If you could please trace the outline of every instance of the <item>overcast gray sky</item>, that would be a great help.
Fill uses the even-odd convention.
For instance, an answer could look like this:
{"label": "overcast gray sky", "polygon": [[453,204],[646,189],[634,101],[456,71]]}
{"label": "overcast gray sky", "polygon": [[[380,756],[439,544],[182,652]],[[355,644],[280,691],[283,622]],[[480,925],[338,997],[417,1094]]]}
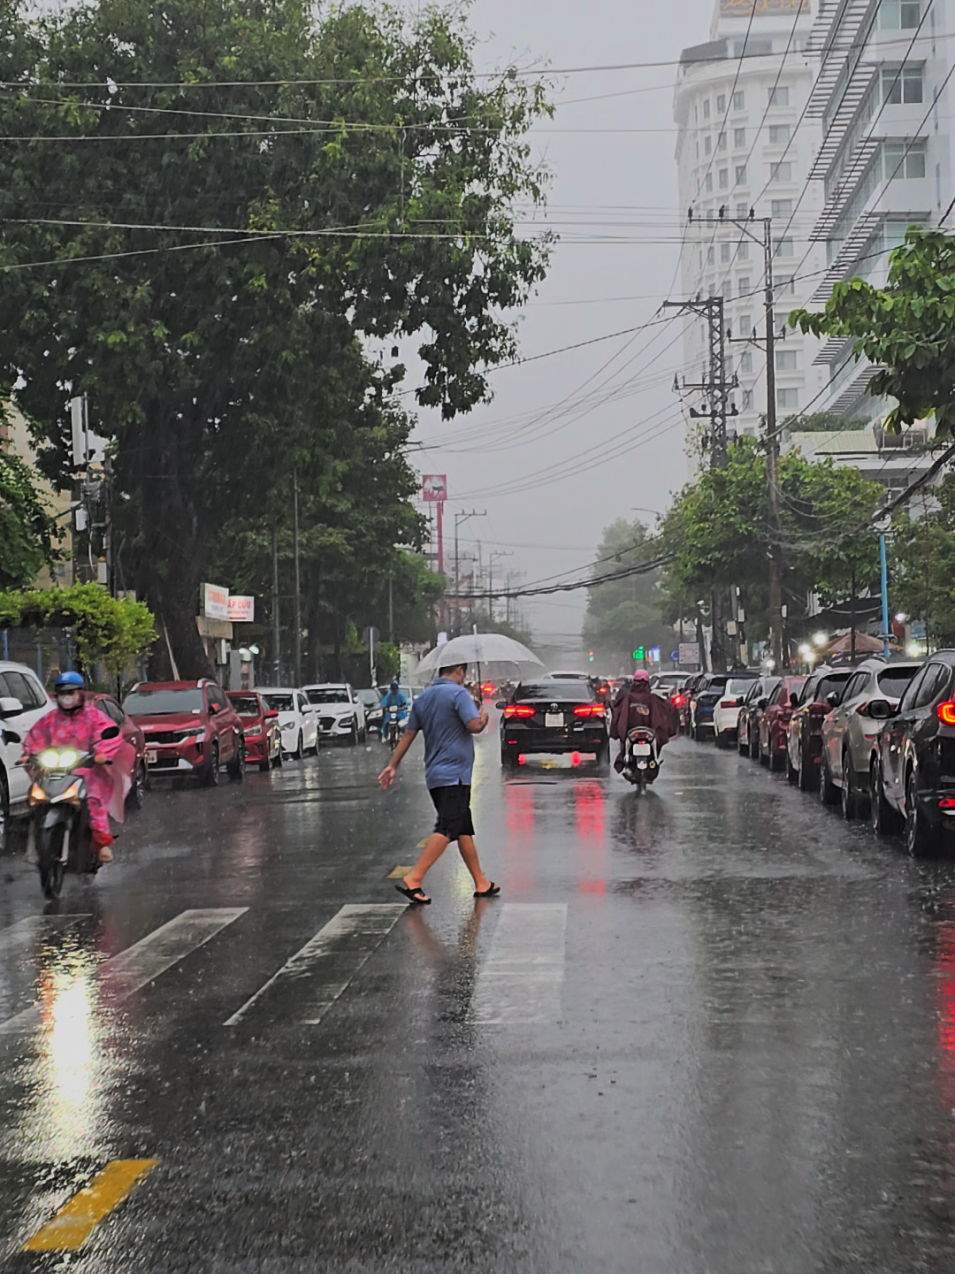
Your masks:
{"label": "overcast gray sky", "polygon": [[[442,446],[420,457],[422,471],[448,474],[447,528],[451,530],[453,509],[486,508],[489,516],[461,527],[462,541],[480,535],[486,552],[500,547],[514,554],[498,561],[495,571],[523,570],[527,583],[591,561],[603,527],[615,517],[637,517],[634,508],[662,511],[686,477],[683,424],[670,386],[681,355],[677,322],[633,337],[622,337],[493,374],[494,402],[451,424],[421,412],[418,437]],[[674,66],[647,69],[577,73],[559,77],[557,118],[535,130],[535,144],[553,172],[546,219],[563,238],[555,247],[549,276],[521,316],[520,340],[525,357],[646,323],[671,291],[678,253],[673,229],[652,228],[653,208],[677,212],[675,134],[671,111]],[[715,0],[588,0],[586,4],[537,0],[473,0],[470,24],[480,39],[479,70],[545,59],[552,69],[677,59],[682,47],[707,40]],[[537,636],[578,635],[587,596],[582,592],[527,606],[528,617]],[[566,411],[566,401],[581,392],[613,390],[637,375],[628,395]],[[604,452],[608,457],[585,472],[572,473]],[[536,422],[534,418],[558,404],[561,411]],[[540,472],[552,464],[561,466],[551,479]],[[500,492],[505,482],[531,489]],[[613,129],[660,130],[624,134]]]}

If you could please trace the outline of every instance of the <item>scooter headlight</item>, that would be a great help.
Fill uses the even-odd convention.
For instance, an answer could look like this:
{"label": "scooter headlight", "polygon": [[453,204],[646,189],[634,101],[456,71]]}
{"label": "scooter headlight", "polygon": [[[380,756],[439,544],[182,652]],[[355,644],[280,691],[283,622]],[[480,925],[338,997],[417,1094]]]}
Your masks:
{"label": "scooter headlight", "polygon": [[60,753],[55,749],[47,749],[40,753],[37,758],[40,765],[46,769],[51,769],[57,767],[60,762]]}
{"label": "scooter headlight", "polygon": [[34,783],[31,789],[29,798],[31,805],[39,803],[46,800],[46,795],[43,789],[38,784]]}
{"label": "scooter headlight", "polygon": [[78,803],[80,799],[80,781],[72,783],[59,797],[54,798],[57,803],[71,802]]}

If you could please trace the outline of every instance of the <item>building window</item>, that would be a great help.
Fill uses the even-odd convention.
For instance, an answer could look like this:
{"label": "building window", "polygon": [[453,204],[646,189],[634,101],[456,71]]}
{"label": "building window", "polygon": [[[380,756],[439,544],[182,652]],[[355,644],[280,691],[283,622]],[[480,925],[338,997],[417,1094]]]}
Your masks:
{"label": "building window", "polygon": [[737,203],[736,208],[736,220],[744,220],[748,217],[750,209],[746,203]]}
{"label": "building window", "polygon": [[705,179],[705,191],[710,194],[713,190],[713,181],[712,172],[707,172]]}
{"label": "building window", "polygon": [[881,75],[883,102],[887,104],[919,104],[923,102],[923,68],[919,66],[907,66],[900,68],[891,68],[883,67]]}
{"label": "building window", "polygon": [[708,99],[703,101],[703,119],[710,119],[710,103]]}
{"label": "building window", "polygon": [[739,331],[741,336],[746,337],[750,336],[753,330],[752,321],[752,316],[749,314],[742,314],[739,320]]}
{"label": "building window", "polygon": [[748,295],[750,288],[750,280],[749,276],[742,276],[739,278],[738,287],[739,295],[741,299]]}
{"label": "building window", "polygon": [[895,30],[916,28],[919,24],[920,18],[920,0],[881,0],[879,12],[879,26],[883,29]]}
{"label": "building window", "polygon": [[694,117],[694,123],[699,123],[699,110],[698,105],[694,105],[693,111]]}
{"label": "building window", "polygon": [[790,139],[790,127],[787,123],[786,125],[771,125],[769,128],[769,141],[771,145],[783,145],[788,143]]}
{"label": "building window", "polygon": [[776,257],[790,257],[794,255],[794,247],[793,240],[788,238],[777,241],[775,252]]}
{"label": "building window", "polygon": [[782,410],[790,411],[794,411],[798,409],[798,390],[794,388],[777,388],[777,407]]}
{"label": "building window", "polygon": [[739,111],[745,109],[745,91],[737,91],[733,93],[733,111]]}
{"label": "building window", "polygon": [[711,136],[707,135],[704,139],[704,152],[707,156],[711,154],[712,148],[712,140]]}
{"label": "building window", "polygon": [[749,243],[744,241],[738,244],[737,253],[737,261],[748,261],[749,257]]}
{"label": "building window", "polygon": [[776,350],[776,367],[778,371],[797,371],[797,351],[793,350]]}
{"label": "building window", "polygon": [[770,107],[782,107],[789,106],[789,88],[786,86],[777,86],[768,90],[768,103]]}
{"label": "building window", "polygon": [[752,352],[747,350],[740,355],[739,362],[739,373],[751,373],[753,366],[753,359]]}
{"label": "building window", "polygon": [[732,279],[724,279],[721,286],[721,294],[726,301],[731,300],[733,293]]}
{"label": "building window", "polygon": [[792,180],[792,164],[789,160],[770,164],[770,181],[789,182]]}
{"label": "building window", "polygon": [[727,147],[727,140],[725,132],[720,132],[718,139],[717,149],[725,151]]}
{"label": "building window", "polygon": [[719,186],[721,190],[729,189],[729,170],[724,168],[719,170],[718,176]]}
{"label": "building window", "polygon": [[926,174],[926,162],[925,141],[912,143],[886,142],[883,146],[883,175],[886,180],[899,179],[913,179],[924,178]]}
{"label": "building window", "polygon": [[742,395],[742,411],[748,411],[753,409],[753,390],[743,390]]}
{"label": "building window", "polygon": [[747,184],[747,166],[744,164],[735,166],[735,185],[743,185]]}
{"label": "building window", "polygon": [[715,262],[715,248],[711,245],[707,250],[707,265],[713,265]]}
{"label": "building window", "polygon": [[787,217],[791,215],[793,210],[793,201],[789,199],[782,200],[771,200],[771,217],[776,218]]}
{"label": "building window", "polygon": [[716,112],[721,115],[725,113],[726,109],[726,96],[721,94],[716,97]]}
{"label": "building window", "polygon": [[777,297],[786,296],[791,296],[795,294],[795,279],[793,275],[788,278],[779,279],[775,287],[775,293]]}
{"label": "building window", "polygon": [[700,157],[700,147],[698,139],[695,143],[695,156],[698,161]]}
{"label": "building window", "polygon": [[734,131],[734,146],[738,148],[746,145],[746,128],[736,128]]}
{"label": "building window", "polygon": [[721,263],[725,264],[731,262],[731,251],[732,245],[726,241],[720,244],[720,257]]}

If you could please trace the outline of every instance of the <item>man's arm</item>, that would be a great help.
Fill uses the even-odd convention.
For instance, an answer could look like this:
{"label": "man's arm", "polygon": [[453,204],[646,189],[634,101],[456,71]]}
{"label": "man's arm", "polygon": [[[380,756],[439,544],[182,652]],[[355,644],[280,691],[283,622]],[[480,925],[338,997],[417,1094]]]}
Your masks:
{"label": "man's arm", "polygon": [[397,769],[403,757],[411,746],[418,732],[414,729],[408,729],[402,735],[388,764],[379,776],[379,784],[384,791],[393,784],[396,775]]}
{"label": "man's arm", "polygon": [[478,716],[470,720],[465,724],[468,731],[474,734],[479,734],[485,729],[489,722],[489,718],[485,709],[481,708]]}

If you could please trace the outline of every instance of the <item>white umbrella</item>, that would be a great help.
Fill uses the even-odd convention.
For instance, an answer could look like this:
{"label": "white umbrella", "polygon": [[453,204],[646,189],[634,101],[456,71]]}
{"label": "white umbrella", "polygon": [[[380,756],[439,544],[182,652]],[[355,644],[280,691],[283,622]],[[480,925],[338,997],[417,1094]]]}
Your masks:
{"label": "white umbrella", "polygon": [[540,676],[544,671],[544,665],[532,651],[521,643],[502,634],[488,633],[475,633],[458,637],[428,653],[419,663],[413,675],[418,682],[429,682],[440,668],[463,664],[474,665],[481,675],[524,678]]}

